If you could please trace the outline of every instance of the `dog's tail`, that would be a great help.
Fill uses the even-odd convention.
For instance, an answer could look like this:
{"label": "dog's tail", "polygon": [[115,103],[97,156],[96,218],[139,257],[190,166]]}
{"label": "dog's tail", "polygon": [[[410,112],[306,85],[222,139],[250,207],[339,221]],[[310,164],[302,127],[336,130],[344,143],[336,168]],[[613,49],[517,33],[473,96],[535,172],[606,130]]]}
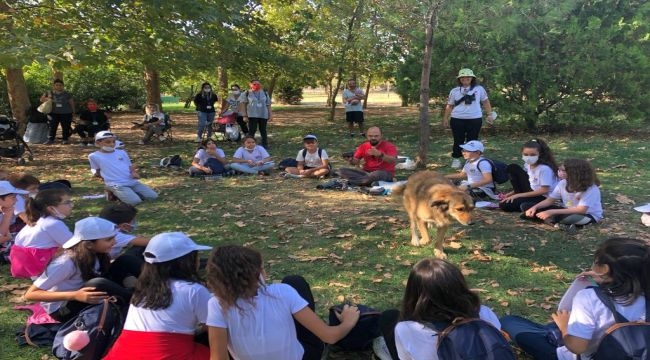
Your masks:
{"label": "dog's tail", "polygon": [[402,196],[406,187],[406,184],[401,184],[396,186],[391,189],[391,196]]}

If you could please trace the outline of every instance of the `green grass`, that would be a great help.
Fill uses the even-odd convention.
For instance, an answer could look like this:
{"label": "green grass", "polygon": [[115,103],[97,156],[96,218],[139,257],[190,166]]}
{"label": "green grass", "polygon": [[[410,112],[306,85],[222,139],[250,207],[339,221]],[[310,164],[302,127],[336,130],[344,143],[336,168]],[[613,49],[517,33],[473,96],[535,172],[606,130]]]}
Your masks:
{"label": "green grass", "polygon": [[[173,144],[142,147],[136,144],[138,134],[127,129],[134,115],[116,115],[113,128],[127,144],[127,151],[139,166],[146,182],[160,191],[160,200],[139,205],[138,233],[152,235],[164,231],[185,231],[198,242],[215,246],[229,243],[244,244],[262,251],[270,281],[277,281],[287,274],[303,274],[312,285],[319,314],[325,317],[329,306],[346,299],[384,309],[399,306],[406,278],[412,264],[432,254],[432,247],[411,247],[407,218],[399,202],[387,197],[375,197],[353,192],[321,191],[314,189],[319,181],[283,179],[275,175],[267,178],[239,177],[210,182],[187,178],[186,173],[153,167],[161,157],[179,153],[187,165],[196,148],[192,141],[197,117],[190,111],[172,113],[176,123]],[[474,226],[453,225],[448,235],[453,241],[446,250],[450,260],[465,269],[470,284],[497,314],[519,314],[545,322],[574,275],[591,264],[591,254],[598,243],[609,236],[649,237],[627,199],[642,203],[648,202],[647,181],[650,168],[646,161],[648,133],[626,136],[553,134],[545,136],[559,160],[569,157],[582,157],[593,161],[601,181],[606,220],[600,225],[586,228],[573,238],[550,227],[523,223],[517,215],[477,209]],[[340,109],[334,122],[327,121],[328,109],[305,106],[275,111],[275,117],[269,126],[271,154],[278,160],[295,156],[301,146],[301,137],[306,133],[315,133],[332,158],[335,167],[345,165],[339,154],[354,149],[361,139],[348,137]],[[101,184],[89,176],[86,156],[92,149],[59,146],[34,146],[36,160],[19,169],[32,172],[45,181],[62,177],[73,181],[77,203],[68,224],[85,216],[97,213],[105,201],[80,199],[82,195],[101,192]],[[418,135],[417,110],[392,107],[376,107],[367,110],[367,125],[381,125],[385,137],[397,145],[401,154],[414,157],[417,150]],[[24,322],[25,314],[12,310],[14,293],[0,292],[0,342],[4,358],[38,359],[49,350],[19,349],[13,339],[13,331]],[[482,131],[487,156],[509,162],[520,162],[520,145],[533,136],[497,128]],[[451,133],[434,126],[429,151],[429,168],[448,173]],[[17,283],[9,277],[7,265],[0,268],[3,283]],[[231,156],[237,144],[219,144]],[[398,171],[397,178],[406,179],[412,172]]]}

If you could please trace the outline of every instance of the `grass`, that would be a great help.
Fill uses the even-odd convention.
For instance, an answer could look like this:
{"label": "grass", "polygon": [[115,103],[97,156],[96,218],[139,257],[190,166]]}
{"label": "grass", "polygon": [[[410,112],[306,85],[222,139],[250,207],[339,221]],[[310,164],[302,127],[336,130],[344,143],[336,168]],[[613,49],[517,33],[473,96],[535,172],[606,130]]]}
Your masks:
{"label": "grass", "polygon": [[[263,253],[266,269],[271,281],[277,281],[287,274],[303,274],[310,283],[316,299],[318,313],[325,319],[328,307],[345,299],[383,309],[398,307],[410,266],[419,260],[432,255],[431,247],[416,248],[411,246],[407,218],[399,202],[389,197],[375,197],[354,192],[322,191],[314,189],[319,181],[283,179],[275,175],[266,178],[248,177],[227,178],[217,182],[207,182],[186,177],[186,172],[155,167],[161,157],[179,153],[187,166],[195,150],[194,137],[196,118],[192,112],[172,112],[175,123],[173,144],[136,145],[139,134],[128,129],[131,120],[138,120],[140,115],[120,114],[113,119],[113,130],[126,142],[127,150],[141,170],[144,180],[160,192],[160,200],[139,205],[138,233],[152,235],[164,231],[185,231],[198,243],[217,245],[233,243],[254,247]],[[631,204],[650,202],[646,192],[649,167],[646,161],[648,133],[608,136],[589,133],[579,137],[561,134],[545,136],[558,158],[583,157],[593,161],[601,181],[606,219],[601,225],[586,228],[573,238],[550,227],[523,223],[516,214],[477,209],[475,225],[467,227],[454,225],[448,235],[452,239],[446,250],[450,260],[462,268],[472,288],[480,292],[482,300],[499,314],[520,314],[539,321],[546,321],[575,274],[589,266],[591,253],[599,242],[610,236],[649,238]],[[362,138],[348,138],[340,108],[334,122],[327,121],[328,110],[316,105],[278,109],[269,127],[271,154],[277,159],[295,156],[301,147],[301,137],[306,133],[315,133],[332,158],[335,167],[345,165],[339,154],[354,149]],[[66,178],[73,182],[76,204],[68,224],[72,227],[75,220],[98,213],[105,202],[101,199],[85,200],[82,195],[101,193],[101,184],[89,176],[87,156],[93,149],[74,146],[33,146],[35,160],[14,169],[33,173],[43,180]],[[13,338],[14,330],[24,323],[26,314],[12,310],[28,282],[11,280],[7,266],[1,266],[0,274],[0,343],[5,359],[39,359],[49,353],[48,349],[18,348]],[[367,125],[381,125],[385,137],[397,145],[401,154],[414,157],[417,150],[418,134],[417,109],[386,106],[372,106],[366,113]],[[495,127],[482,130],[482,138],[486,145],[486,155],[507,162],[520,162],[520,145],[532,136]],[[430,143],[429,168],[448,173],[451,132],[434,127]],[[330,358],[368,358],[368,354],[334,354]],[[231,156],[238,144],[219,144]],[[397,177],[405,180],[412,172],[398,170]],[[2,166],[14,168],[9,159],[2,159]]]}

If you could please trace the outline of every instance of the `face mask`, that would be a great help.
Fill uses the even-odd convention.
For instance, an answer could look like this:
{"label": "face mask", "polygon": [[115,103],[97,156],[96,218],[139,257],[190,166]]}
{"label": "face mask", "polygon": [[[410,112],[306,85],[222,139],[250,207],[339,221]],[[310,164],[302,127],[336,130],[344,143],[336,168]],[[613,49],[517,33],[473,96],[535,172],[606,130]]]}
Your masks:
{"label": "face mask", "polygon": [[107,152],[111,152],[115,151],[115,148],[110,146],[102,146],[100,147],[102,151]]}
{"label": "face mask", "polygon": [[232,94],[237,95],[239,95],[241,93],[240,90],[232,90]]}
{"label": "face mask", "polygon": [[53,207],[53,211],[52,216],[53,216],[61,220],[65,219],[67,216],[58,211],[58,209],[54,208]]}
{"label": "face mask", "polygon": [[88,110],[92,112],[97,111],[97,107],[98,108],[96,104],[88,104],[87,109],[88,107]]}
{"label": "face mask", "polygon": [[31,192],[30,194],[29,192],[29,197],[33,199],[34,198],[35,198],[38,192]]}
{"label": "face mask", "polygon": [[537,163],[539,159],[539,156],[522,156],[522,160],[527,164],[532,165]]}
{"label": "face mask", "polygon": [[650,228],[650,214],[646,213],[644,213],[641,217],[641,221],[645,226],[649,226]]}
{"label": "face mask", "polygon": [[211,88],[210,87],[207,87],[203,88],[203,91],[206,92],[210,92],[211,90]]}
{"label": "face mask", "polygon": [[251,87],[252,90],[255,91],[259,91],[261,89],[261,85],[259,84],[252,84]]}

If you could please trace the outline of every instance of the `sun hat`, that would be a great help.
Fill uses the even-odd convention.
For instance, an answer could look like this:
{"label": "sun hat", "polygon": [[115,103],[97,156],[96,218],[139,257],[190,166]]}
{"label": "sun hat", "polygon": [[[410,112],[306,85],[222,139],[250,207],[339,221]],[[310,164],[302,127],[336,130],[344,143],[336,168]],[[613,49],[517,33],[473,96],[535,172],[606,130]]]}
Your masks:
{"label": "sun hat", "polygon": [[644,205],[636,207],[633,209],[639,212],[646,213],[650,213],[650,203]]}
{"label": "sun hat", "polygon": [[303,141],[306,140],[316,140],[316,141],[318,140],[316,136],[312,134],[308,134],[303,137]]}
{"label": "sun hat", "polygon": [[95,141],[97,141],[109,138],[116,138],[116,137],[112,132],[108,131],[99,131],[95,136]]}
{"label": "sun hat", "polygon": [[102,218],[96,217],[87,217],[76,222],[75,224],[73,236],[63,244],[63,249],[68,249],[82,241],[109,238],[117,234],[117,226],[112,222]]}
{"label": "sun hat", "polygon": [[0,196],[2,196],[10,194],[27,194],[28,192],[29,191],[21,190],[16,188],[8,181],[0,181]]}
{"label": "sun hat", "polygon": [[479,141],[477,140],[473,140],[459,146],[463,149],[471,152],[476,151],[480,151],[482,154],[484,151],[484,145]]}
{"label": "sun hat", "polygon": [[472,70],[468,68],[462,68],[464,69],[460,69],[458,74],[457,78],[466,77],[474,77],[475,79],[475,76]]}
{"label": "sun hat", "polygon": [[193,251],[210,250],[213,248],[209,246],[198,245],[190,238],[185,234],[181,232],[168,232],[159,234],[151,238],[143,254],[145,261],[151,264],[165,262],[179,258]]}

